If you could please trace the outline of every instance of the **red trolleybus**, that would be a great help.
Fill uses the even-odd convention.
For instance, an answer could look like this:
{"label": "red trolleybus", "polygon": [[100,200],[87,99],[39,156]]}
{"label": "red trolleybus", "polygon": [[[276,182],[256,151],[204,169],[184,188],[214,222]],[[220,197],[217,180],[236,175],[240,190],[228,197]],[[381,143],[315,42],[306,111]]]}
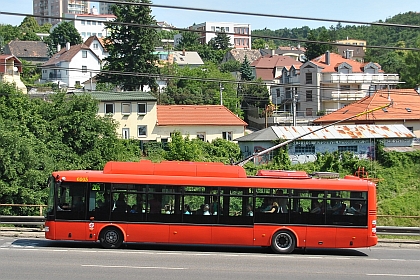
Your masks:
{"label": "red trolleybus", "polygon": [[103,171],[79,170],[54,172],[50,180],[50,196],[45,228],[47,239],[58,240],[99,241],[104,248],[119,248],[123,242],[257,246],[270,246],[277,253],[290,253],[296,248],[353,248],[374,246],[377,242],[376,229],[376,187],[373,183],[354,176],[347,176],[342,179],[323,176],[311,176],[301,171],[259,171],[256,176],[247,176],[243,167],[216,163],[194,162],[167,162],[155,163],[143,160],[139,162],[107,162]]}

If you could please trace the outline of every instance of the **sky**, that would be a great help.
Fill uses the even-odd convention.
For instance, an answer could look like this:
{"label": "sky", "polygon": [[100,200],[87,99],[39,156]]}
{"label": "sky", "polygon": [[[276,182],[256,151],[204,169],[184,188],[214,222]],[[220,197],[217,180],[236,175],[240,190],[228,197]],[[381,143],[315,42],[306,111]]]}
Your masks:
{"label": "sky", "polygon": [[[420,12],[420,0],[405,0],[401,1],[389,0],[374,1],[362,0],[343,1],[339,0],[310,0],[288,1],[273,0],[262,3],[257,0],[243,0],[239,1],[225,0],[154,0],[152,4],[194,8],[198,8],[261,14],[337,20],[337,22],[330,22],[316,20],[288,19],[263,16],[237,15],[226,13],[215,13],[191,11],[169,8],[152,8],[152,13],[157,21],[164,21],[179,28],[187,28],[195,23],[210,22],[230,22],[251,24],[251,29],[262,29],[266,28],[272,30],[308,26],[313,29],[318,27],[335,25],[340,21],[373,22],[386,19],[398,14],[413,11]],[[0,0],[0,20],[1,24],[19,25],[24,17],[4,15],[1,12],[9,12],[27,14],[32,14],[32,0]],[[92,2],[91,6],[99,7],[97,2]]]}

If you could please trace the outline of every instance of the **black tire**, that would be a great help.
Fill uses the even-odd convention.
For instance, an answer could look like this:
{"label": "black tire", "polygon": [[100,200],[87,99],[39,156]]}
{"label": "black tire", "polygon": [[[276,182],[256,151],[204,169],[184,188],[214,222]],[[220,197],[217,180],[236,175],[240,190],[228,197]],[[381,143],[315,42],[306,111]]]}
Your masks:
{"label": "black tire", "polygon": [[296,239],[294,235],[290,232],[288,231],[279,231],[274,234],[272,238],[271,246],[272,250],[276,253],[289,253],[293,252],[296,246]]}
{"label": "black tire", "polygon": [[116,249],[120,247],[122,245],[123,241],[123,235],[122,233],[118,228],[114,227],[108,227],[104,229],[103,229],[100,234],[100,243],[103,248],[108,249]]}

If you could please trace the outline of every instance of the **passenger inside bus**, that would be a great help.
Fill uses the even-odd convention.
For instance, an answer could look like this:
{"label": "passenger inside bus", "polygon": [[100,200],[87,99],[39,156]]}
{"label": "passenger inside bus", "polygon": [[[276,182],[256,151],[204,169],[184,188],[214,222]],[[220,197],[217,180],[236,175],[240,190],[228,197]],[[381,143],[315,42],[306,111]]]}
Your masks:
{"label": "passenger inside bus", "polygon": [[203,215],[211,215],[210,210],[209,212],[210,208],[208,204],[205,204],[203,208]]}
{"label": "passenger inside bus", "polygon": [[310,213],[315,214],[322,214],[322,210],[320,202],[316,201],[314,202],[314,206],[311,210]]}
{"label": "passenger inside bus", "polygon": [[82,211],[84,208],[84,202],[83,202],[81,197],[80,196],[76,196],[74,197],[73,198],[73,203],[72,210],[77,211]]}
{"label": "passenger inside bus", "polygon": [[[286,197],[280,197],[276,200],[278,200],[279,209],[279,213],[287,213],[288,211],[288,201]],[[283,190],[277,190],[276,192],[276,196],[282,196],[284,195]]]}
{"label": "passenger inside bus", "polygon": [[216,195],[213,196],[213,201],[210,208],[211,210],[211,214],[213,215],[217,215],[218,211],[219,211],[220,205],[218,199]]}
{"label": "passenger inside bus", "polygon": [[261,213],[262,212],[270,211],[272,207],[272,200],[266,197],[265,197],[263,202],[259,209],[260,209]]}
{"label": "passenger inside bus", "polygon": [[184,204],[184,214],[188,215],[192,214],[190,207],[188,204]]}
{"label": "passenger inside bus", "polygon": [[158,195],[152,194],[152,198],[149,200],[150,212],[151,213],[156,214],[161,213],[161,203],[157,196]]}
{"label": "passenger inside bus", "polygon": [[277,202],[275,201],[273,201],[271,205],[271,209],[267,211],[264,211],[264,213],[279,213],[279,206]]}
{"label": "passenger inside bus", "polygon": [[246,212],[247,210],[246,216],[253,216],[252,206],[249,204],[246,206]]}
{"label": "passenger inside bus", "polygon": [[128,206],[125,200],[125,195],[122,193],[120,193],[118,197],[118,199],[115,203],[115,207],[114,211],[117,212],[126,212],[128,210]]}

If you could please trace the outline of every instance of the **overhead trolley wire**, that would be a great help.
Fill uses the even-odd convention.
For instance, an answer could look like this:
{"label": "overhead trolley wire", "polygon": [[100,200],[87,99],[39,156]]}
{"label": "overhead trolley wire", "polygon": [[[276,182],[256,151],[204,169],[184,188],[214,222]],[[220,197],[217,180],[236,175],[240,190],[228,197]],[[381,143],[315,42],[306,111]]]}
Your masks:
{"label": "overhead trolley wire", "polygon": [[[349,46],[345,43],[329,42],[313,40],[290,38],[265,35],[242,34],[231,32],[223,32],[227,35],[237,35],[244,36],[248,35],[248,37],[255,38],[268,39],[288,41],[292,42],[307,43],[325,44],[337,46]],[[78,19],[63,17],[55,16],[37,15],[21,13],[8,12],[0,11],[0,14],[15,16],[19,16],[39,18],[57,19],[61,20],[70,21],[81,21],[86,19]],[[90,22],[104,23],[112,25],[118,25],[138,27],[158,29],[162,29],[162,27],[157,25],[150,25],[134,23],[129,23],[112,21],[108,21],[104,22],[99,20],[89,19]],[[385,46],[365,45],[364,48],[377,49],[399,50],[416,51],[420,51],[420,48],[398,47],[389,46]],[[200,30],[186,28],[168,27],[164,27],[166,29],[183,32],[206,33],[212,33],[214,34],[221,33],[216,31]],[[138,3],[122,2],[117,2],[120,3],[140,4]],[[418,25],[417,28],[420,28]],[[412,26],[413,28],[416,26]],[[114,3],[115,1],[111,2]]]}

